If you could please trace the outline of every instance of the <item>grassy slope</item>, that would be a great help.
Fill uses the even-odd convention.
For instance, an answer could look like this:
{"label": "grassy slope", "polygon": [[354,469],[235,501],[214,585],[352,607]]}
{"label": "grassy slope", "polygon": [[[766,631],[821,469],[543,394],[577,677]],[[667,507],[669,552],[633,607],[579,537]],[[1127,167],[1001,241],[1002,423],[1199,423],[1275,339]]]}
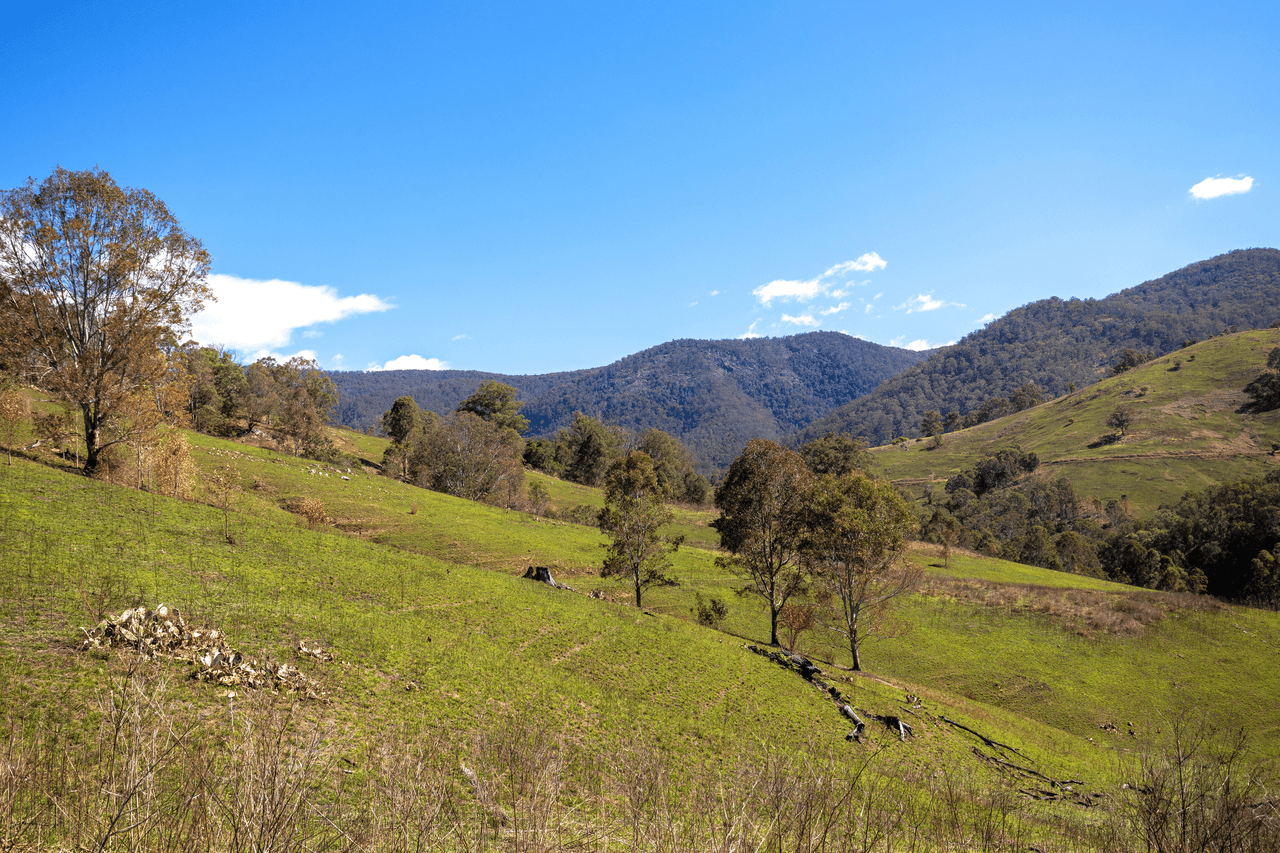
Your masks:
{"label": "grassy slope", "polygon": [[[1068,476],[1080,494],[1104,501],[1127,497],[1134,509],[1144,515],[1164,503],[1175,503],[1185,491],[1265,473],[1278,459],[1270,454],[1273,442],[1280,442],[1280,411],[1251,416],[1236,413],[1246,398],[1241,389],[1263,371],[1268,353],[1280,344],[1280,330],[1265,329],[1217,337],[1031,409],[946,436],[940,449],[923,439],[875,449],[876,468],[894,480],[918,490],[933,485],[939,489],[948,477],[972,465],[984,454],[1013,443],[1037,453],[1041,461],[1040,476]],[[1119,442],[1094,448],[1088,446],[1114,431],[1104,421],[1119,405],[1133,408],[1135,423]]]}
{"label": "grassy slope", "polygon": [[[231,522],[234,546],[222,539],[222,513],[215,508],[112,487],[20,460],[0,473],[0,542],[9,567],[0,583],[0,690],[7,715],[33,708],[82,707],[101,684],[102,660],[72,651],[76,626],[91,623],[98,609],[163,599],[226,631],[251,656],[290,659],[297,639],[318,640],[338,651],[337,664],[299,663],[335,692],[329,714],[354,733],[421,719],[464,736],[506,713],[532,710],[589,747],[608,750],[637,738],[656,744],[677,763],[710,763],[748,743],[788,751],[810,742],[842,744],[848,725],[818,693],[741,646],[767,639],[767,625],[758,603],[730,595],[736,581],[715,567],[711,550],[684,547],[676,559],[681,587],[651,591],[644,614],[626,606],[626,585],[594,577],[602,541],[598,531],[487,507],[408,487],[353,466],[350,473],[209,437],[191,436],[200,468],[230,467],[241,485]],[[871,677],[846,676],[845,691],[867,713],[896,713],[907,690],[926,699],[916,741],[904,746],[880,730],[874,736],[894,757],[880,766],[923,770],[970,761],[971,738],[937,721],[944,714],[1022,748],[1047,774],[1114,785],[1117,751],[1148,740],[1182,707],[1249,730],[1256,755],[1280,757],[1280,716],[1275,709],[1280,616],[1237,608],[1214,608],[1093,580],[962,555],[944,568],[930,549],[914,555],[930,571],[930,585],[901,610],[909,632],[867,648]],[[732,606],[726,634],[703,629],[686,618],[695,590],[722,594]],[[603,589],[611,602],[553,590],[513,577],[530,564],[546,564],[580,590]],[[280,507],[289,497],[319,496],[336,525],[313,531]],[[592,503],[599,493],[552,482],[553,500]],[[367,459],[381,455],[377,439],[343,433],[348,448]],[[839,662],[840,649],[811,633],[803,648]],[[225,704],[225,691],[192,685],[193,702]]]}

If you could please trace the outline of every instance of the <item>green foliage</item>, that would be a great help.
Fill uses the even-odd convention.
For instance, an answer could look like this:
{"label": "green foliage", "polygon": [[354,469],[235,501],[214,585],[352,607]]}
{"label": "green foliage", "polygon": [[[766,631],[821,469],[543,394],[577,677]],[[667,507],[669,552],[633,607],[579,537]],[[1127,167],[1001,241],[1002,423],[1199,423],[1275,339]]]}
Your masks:
{"label": "green foliage", "polygon": [[636,448],[651,457],[663,493],[668,499],[698,505],[705,504],[710,494],[710,486],[705,477],[694,471],[692,458],[679,439],[659,429],[648,429],[641,436]]}
{"label": "green foliage", "polygon": [[410,435],[419,428],[422,417],[421,411],[412,397],[404,396],[397,399],[390,409],[382,415],[380,425],[382,432],[398,444],[405,444]]}
{"label": "green foliage", "polygon": [[603,577],[622,576],[633,582],[636,608],[642,607],[642,592],[652,587],[674,585],[675,581],[668,573],[671,567],[669,552],[679,547],[680,540],[663,536],[661,530],[675,519],[663,501],[664,491],[652,461],[644,451],[634,451],[612,464],[604,479],[604,506],[598,514],[598,526],[610,539],[601,573]]}
{"label": "green foliage", "polygon": [[696,592],[694,604],[692,612],[698,624],[719,630],[730,612],[728,606],[722,598],[712,595],[705,599],[700,592]]}
{"label": "green foliage", "polygon": [[1141,529],[1143,540],[1173,567],[1187,574],[1203,577],[1206,592],[1224,598],[1280,607],[1280,576],[1274,556],[1280,543],[1280,472],[1272,471],[1265,478],[1244,480],[1186,494],[1178,504],[1159,514]]}
{"label": "green foliage", "polygon": [[992,454],[984,456],[971,471],[963,472],[948,480],[944,489],[950,494],[962,489],[970,491],[979,498],[991,490],[1004,488],[1020,477],[1037,470],[1039,463],[1038,455],[1033,452],[1022,452],[1019,447],[1001,449]]}
{"label": "green foliage", "polygon": [[232,353],[210,347],[200,347],[193,343],[182,350],[181,354],[187,374],[188,389],[187,412],[195,429],[208,435],[231,436],[240,434],[242,421],[246,414],[245,404],[249,389],[244,370],[234,359]]}
{"label": "green foliage", "polygon": [[[569,428],[560,432],[557,441],[563,446],[564,476],[569,480],[587,485],[597,485],[608,468],[621,454],[625,439],[625,432],[617,427],[608,426],[598,419],[576,411]],[[560,458],[560,450],[555,455]]]}
{"label": "green foliage", "polygon": [[484,380],[480,385],[476,392],[460,403],[456,411],[460,413],[467,412],[474,414],[502,428],[511,429],[518,435],[523,433],[529,427],[529,421],[519,411],[524,403],[516,399],[517,390],[509,385],[493,380]]}
{"label": "green foliage", "polygon": [[1129,407],[1117,407],[1106,419],[1106,425],[1118,430],[1122,436],[1132,426],[1134,419],[1133,410]]}
{"label": "green foliage", "polygon": [[872,463],[872,459],[865,442],[846,433],[832,433],[807,443],[799,449],[800,456],[810,470],[817,475],[831,474],[842,476],[858,471],[868,471]]}
{"label": "green foliage", "polygon": [[716,492],[715,504],[722,514],[713,524],[728,555],[717,558],[717,564],[733,572],[746,581],[745,591],[764,600],[769,614],[771,645],[778,645],[778,618],[781,610],[791,598],[805,588],[807,581],[801,558],[806,532],[806,518],[814,477],[796,452],[764,439],[753,439],[731,465],[724,482]]}
{"label": "green foliage", "polygon": [[1131,348],[1125,348],[1121,354],[1119,359],[1111,368],[1112,374],[1117,375],[1133,369],[1151,360],[1154,356],[1150,353],[1144,352]]}
{"label": "green foliage", "polygon": [[1242,411],[1261,413],[1280,409],[1280,347],[1276,347],[1269,352],[1266,364],[1268,371],[1259,375],[1245,387],[1244,392],[1252,399],[1242,407]]}
{"label": "green foliage", "polygon": [[524,475],[521,458],[524,445],[514,431],[469,412],[458,412],[444,418],[430,417],[411,436],[407,451],[407,467],[410,479],[419,485],[440,492],[473,501],[485,501],[509,507],[521,502]]}
{"label": "green foliage", "polygon": [[860,651],[865,642],[883,627],[890,602],[918,586],[922,572],[903,558],[908,538],[918,527],[911,506],[888,481],[872,479],[860,473],[843,476],[825,475],[814,486],[807,514],[803,551],[805,562],[823,599],[836,614],[829,627],[846,638],[854,671],[862,669]]}
{"label": "green foliage", "polygon": [[945,429],[945,422],[941,413],[936,410],[928,410],[924,415],[920,425],[920,430],[921,434],[927,437],[931,437],[941,435]]}

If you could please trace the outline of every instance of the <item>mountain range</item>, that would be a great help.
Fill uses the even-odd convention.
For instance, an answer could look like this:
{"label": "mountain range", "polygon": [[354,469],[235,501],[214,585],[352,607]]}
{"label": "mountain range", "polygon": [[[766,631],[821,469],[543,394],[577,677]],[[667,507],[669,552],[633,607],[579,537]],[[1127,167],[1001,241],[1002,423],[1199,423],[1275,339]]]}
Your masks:
{"label": "mountain range", "polygon": [[337,421],[354,428],[373,427],[398,396],[410,395],[424,410],[450,412],[488,378],[516,387],[532,436],[554,435],[578,410],[637,432],[656,426],[680,438],[694,456],[699,471],[715,478],[753,436],[799,444],[831,432],[850,432],[877,446],[899,435],[915,435],[926,411],[971,413],[993,399],[1010,397],[1029,382],[1050,398],[1103,379],[1127,349],[1155,357],[1235,328],[1256,328],[1280,319],[1280,250],[1256,247],[1219,255],[1101,299],[1048,298],[1021,306],[950,346],[922,353],[879,345],[833,332],[812,332],[788,337],[714,341],[679,340],[661,344],[603,367],[550,374],[521,376],[459,370],[332,373],[340,396]]}
{"label": "mountain range", "polygon": [[927,357],[924,353],[880,345],[834,332],[812,332],[788,337],[714,341],[678,340],[658,345],[604,367],[551,374],[521,376],[458,370],[433,371],[419,370],[332,373],[339,397],[338,422],[358,429],[374,425],[397,397],[409,395],[424,409],[443,413],[452,411],[487,378],[514,386],[530,424],[527,435],[548,436],[567,426],[577,410],[636,432],[656,427],[679,437],[696,459],[701,473],[714,474],[726,467],[752,437],[781,440]]}

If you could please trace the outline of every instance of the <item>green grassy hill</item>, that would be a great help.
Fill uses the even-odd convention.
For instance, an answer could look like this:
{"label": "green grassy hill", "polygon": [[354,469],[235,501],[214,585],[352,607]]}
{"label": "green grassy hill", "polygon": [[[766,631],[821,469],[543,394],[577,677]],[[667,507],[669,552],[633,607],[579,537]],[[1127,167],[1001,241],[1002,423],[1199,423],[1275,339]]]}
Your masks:
{"label": "green grassy hill", "polygon": [[[684,511],[676,524],[702,535],[677,555],[678,587],[651,591],[643,612],[627,605],[626,585],[597,577],[603,539],[595,529],[479,505],[397,483],[361,465],[334,467],[192,434],[193,457],[205,477],[219,471],[237,485],[224,515],[213,490],[189,502],[107,485],[21,458],[0,470],[0,740],[11,772],[0,810],[5,835],[36,849],[95,845],[103,837],[124,848],[231,849],[238,812],[217,803],[296,804],[297,849],[714,849],[782,846],[813,850],[821,820],[839,820],[828,849],[989,849],[1013,843],[1043,850],[1115,849],[1124,782],[1138,773],[1134,750],[1156,745],[1182,714],[1249,733],[1248,755],[1277,773],[1280,616],[961,555],[944,567],[929,548],[913,554],[929,571],[929,584],[902,607],[899,635],[868,647],[866,676],[845,672],[838,646],[811,632],[798,641],[869,725],[867,743],[844,740],[851,727],[830,697],[746,646],[767,641],[767,619],[751,599],[734,596],[735,579],[715,567],[707,512]],[[186,680],[190,665],[169,661],[133,664],[127,652],[79,651],[80,629],[129,605],[180,607],[189,623],[219,627],[247,657],[295,664],[329,695],[325,704]],[[688,618],[696,591],[724,596],[732,609],[722,632],[698,626]],[[426,803],[445,803],[413,847],[395,815],[421,815]],[[599,493],[551,480],[552,501],[562,505],[598,504]],[[556,590],[517,577],[528,565],[546,565],[578,592]],[[342,432],[339,441],[356,460],[380,457],[379,440]],[[288,508],[304,497],[320,500],[327,520],[313,526]],[[168,817],[197,779],[211,806]],[[872,715],[904,719],[915,735],[905,741]],[[299,641],[333,650],[330,663],[297,652]],[[139,775],[128,755],[156,756],[155,772]],[[491,782],[469,788],[462,764]],[[990,746],[948,719],[1018,751]],[[116,772],[140,780],[127,798]],[[276,799],[252,797],[255,783],[278,793]],[[396,797],[418,790],[415,811]]]}
{"label": "green grassy hill", "polygon": [[[1215,337],[1022,412],[944,436],[941,448],[931,439],[919,439],[873,449],[876,471],[915,491],[941,487],[947,478],[973,465],[982,455],[1013,443],[1040,456],[1039,477],[1067,476],[1080,494],[1106,502],[1126,497],[1136,512],[1146,514],[1162,504],[1175,503],[1185,491],[1262,474],[1280,461],[1272,452],[1280,440],[1280,412],[1241,414],[1238,410],[1248,400],[1242,389],[1264,370],[1268,353],[1280,344],[1280,330],[1265,329]],[[1120,407],[1131,409],[1135,422],[1117,442],[1108,440],[1116,432],[1105,420]]]}

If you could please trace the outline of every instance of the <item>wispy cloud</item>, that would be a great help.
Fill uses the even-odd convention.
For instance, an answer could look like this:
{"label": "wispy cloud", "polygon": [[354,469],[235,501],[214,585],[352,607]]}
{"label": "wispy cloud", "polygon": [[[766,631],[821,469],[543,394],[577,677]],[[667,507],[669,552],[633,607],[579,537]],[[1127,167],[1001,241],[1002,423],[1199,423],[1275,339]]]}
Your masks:
{"label": "wispy cloud", "polygon": [[984,325],[993,321],[997,316],[993,313],[987,313],[980,318],[976,321],[975,325]]}
{"label": "wispy cloud", "polygon": [[464,334],[459,334],[454,336],[451,340],[455,341],[462,340],[467,340],[471,339],[468,334],[462,333]]}
{"label": "wispy cloud", "polygon": [[962,303],[948,302],[934,298],[931,294],[920,294],[893,308],[899,310],[905,309],[908,314],[913,313],[932,311],[945,307],[965,307]]}
{"label": "wispy cloud", "polygon": [[1197,199],[1210,199],[1222,196],[1249,192],[1253,183],[1253,178],[1247,176],[1240,178],[1207,178],[1196,184],[1189,191],[1192,196]]}
{"label": "wispy cloud", "polygon": [[828,316],[839,313],[851,307],[851,303],[847,302],[842,302],[837,305],[822,309],[819,313],[823,316]]}
{"label": "wispy cloud", "polygon": [[756,319],[750,326],[747,331],[738,337],[738,339],[752,339],[762,337],[762,335],[755,332],[756,327],[760,321]]}
{"label": "wispy cloud", "polygon": [[331,323],[355,315],[389,310],[394,306],[375,295],[339,296],[335,288],[327,286],[312,286],[284,280],[251,280],[223,274],[211,274],[208,283],[217,300],[206,303],[205,308],[192,318],[192,338],[200,343],[225,346],[256,358],[290,345],[294,331],[320,323]]}
{"label": "wispy cloud", "polygon": [[908,343],[903,343],[905,336],[894,339],[890,341],[890,346],[897,347],[917,352],[936,348],[942,346],[948,346],[955,341],[946,344],[930,344],[926,339],[920,339],[912,341]]}
{"label": "wispy cloud", "polygon": [[719,290],[712,290],[709,295],[713,297],[719,295],[723,292]]}
{"label": "wispy cloud", "polygon": [[811,314],[804,314],[797,316],[792,316],[784,313],[781,317],[782,322],[790,323],[795,325],[812,326],[816,327],[820,325],[820,321],[816,320]]}
{"label": "wispy cloud", "polygon": [[843,262],[832,267],[822,277],[828,277],[846,272],[851,270],[855,271],[870,272],[887,267],[887,262],[874,252],[870,252],[863,255],[855,260]]}
{"label": "wispy cloud", "polygon": [[[877,254],[873,252],[862,255],[857,259],[836,264],[817,277],[809,280],[775,280],[752,291],[762,306],[771,307],[772,301],[810,301],[828,290],[833,283],[831,279],[844,275],[851,271],[860,271],[867,272],[885,268],[887,263]],[[839,290],[834,295],[838,298],[844,294],[845,290]]]}
{"label": "wispy cloud", "polygon": [[450,368],[449,363],[435,358],[425,358],[415,354],[401,356],[391,360],[380,366],[375,363],[369,364],[366,370],[371,372],[389,370],[445,370]]}

